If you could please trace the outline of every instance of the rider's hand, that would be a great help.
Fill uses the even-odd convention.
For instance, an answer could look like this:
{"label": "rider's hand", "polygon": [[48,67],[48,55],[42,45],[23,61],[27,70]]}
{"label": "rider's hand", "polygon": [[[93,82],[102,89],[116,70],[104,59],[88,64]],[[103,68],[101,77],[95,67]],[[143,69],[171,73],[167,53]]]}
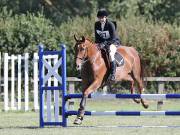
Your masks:
{"label": "rider's hand", "polygon": [[99,43],[100,50],[101,48],[102,50],[105,46],[105,44],[103,43]]}

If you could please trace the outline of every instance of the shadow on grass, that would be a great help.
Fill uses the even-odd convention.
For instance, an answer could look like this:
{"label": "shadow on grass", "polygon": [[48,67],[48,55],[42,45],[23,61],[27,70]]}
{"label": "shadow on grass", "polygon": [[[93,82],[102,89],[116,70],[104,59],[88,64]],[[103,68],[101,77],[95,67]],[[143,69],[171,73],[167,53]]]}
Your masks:
{"label": "shadow on grass", "polygon": [[129,126],[123,125],[125,126],[115,126],[107,125],[105,126],[68,126],[68,128],[180,128],[180,125],[176,126],[166,125],[168,126],[160,126],[156,125],[142,126],[134,126],[136,125]]}
{"label": "shadow on grass", "polygon": [[[71,128],[180,128],[180,125],[176,126],[177,125],[173,126],[169,125],[163,126],[154,125],[142,126],[138,126],[134,125],[130,126],[125,125],[119,126],[106,125],[102,126],[72,126],[64,127],[65,128],[64,129],[68,128],[66,129]],[[27,126],[23,127],[23,126],[21,127],[0,127],[0,130],[7,129],[28,129],[32,130],[37,129],[44,129],[37,126]],[[46,128],[64,128],[59,126],[52,126],[54,127],[48,126],[50,127],[43,127]]]}
{"label": "shadow on grass", "polygon": [[18,127],[0,127],[0,131],[2,129],[42,129],[40,127],[36,126],[28,126],[22,127],[24,126],[20,127],[16,126]]}

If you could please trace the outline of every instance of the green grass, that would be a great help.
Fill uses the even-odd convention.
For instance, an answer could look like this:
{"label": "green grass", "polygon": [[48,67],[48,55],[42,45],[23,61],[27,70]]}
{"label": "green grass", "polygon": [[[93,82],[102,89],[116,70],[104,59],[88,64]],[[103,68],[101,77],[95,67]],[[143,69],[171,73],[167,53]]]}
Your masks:
{"label": "green grass", "polygon": [[[76,116],[69,117],[68,122],[68,128],[57,127],[53,127],[39,128],[39,112],[17,112],[9,111],[11,112],[6,112],[0,111],[0,135],[57,135],[114,135],[132,135],[130,134],[137,135],[176,135],[180,132],[180,128],[161,128],[158,126],[180,126],[180,117],[176,116],[140,116],[142,117],[136,116],[124,116],[126,117],[118,116],[85,116],[84,120],[82,125],[78,126],[74,126],[72,123]],[[93,100],[89,99],[87,103],[87,110],[95,110],[99,111],[108,110],[145,110],[141,105],[137,104],[130,100],[114,100],[110,101],[100,100]],[[174,100],[168,101],[164,101],[163,110],[180,110],[179,101]],[[150,107],[148,110],[156,110],[156,102],[149,101]],[[134,126],[143,126],[141,125],[148,126],[156,126],[155,128],[149,127],[148,128],[136,127]],[[74,109],[77,110],[79,102],[76,102]],[[127,127],[131,125],[133,127]],[[2,108],[2,103],[0,107]]]}

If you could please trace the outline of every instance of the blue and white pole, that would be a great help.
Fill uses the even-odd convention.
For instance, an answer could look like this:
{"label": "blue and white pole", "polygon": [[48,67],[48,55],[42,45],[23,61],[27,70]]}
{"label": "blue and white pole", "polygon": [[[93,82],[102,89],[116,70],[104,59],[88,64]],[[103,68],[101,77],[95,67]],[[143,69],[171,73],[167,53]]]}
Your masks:
{"label": "blue and white pole", "polygon": [[62,60],[62,126],[65,127],[67,126],[67,122],[66,111],[67,106],[66,108],[66,99],[65,98],[67,94],[66,83],[66,50],[65,45],[62,45],[62,57],[63,55]]}
{"label": "blue and white pole", "polygon": [[41,43],[39,46],[39,53],[38,51],[39,59],[39,88],[40,102],[40,127],[44,127],[44,106],[43,108],[44,104],[43,93],[43,87],[42,89],[43,83],[43,46]]}

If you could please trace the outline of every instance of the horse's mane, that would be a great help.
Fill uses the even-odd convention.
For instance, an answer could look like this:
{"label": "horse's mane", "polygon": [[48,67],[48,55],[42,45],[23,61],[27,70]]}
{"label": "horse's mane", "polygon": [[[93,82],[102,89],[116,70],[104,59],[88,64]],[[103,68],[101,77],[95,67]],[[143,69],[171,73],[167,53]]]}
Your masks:
{"label": "horse's mane", "polygon": [[89,41],[90,43],[95,44],[90,38],[86,37],[85,39]]}
{"label": "horse's mane", "polygon": [[94,44],[96,48],[100,51],[101,51],[100,47],[97,45],[95,45],[97,44],[90,39],[91,38],[86,37],[85,39],[91,43],[93,46]]}

